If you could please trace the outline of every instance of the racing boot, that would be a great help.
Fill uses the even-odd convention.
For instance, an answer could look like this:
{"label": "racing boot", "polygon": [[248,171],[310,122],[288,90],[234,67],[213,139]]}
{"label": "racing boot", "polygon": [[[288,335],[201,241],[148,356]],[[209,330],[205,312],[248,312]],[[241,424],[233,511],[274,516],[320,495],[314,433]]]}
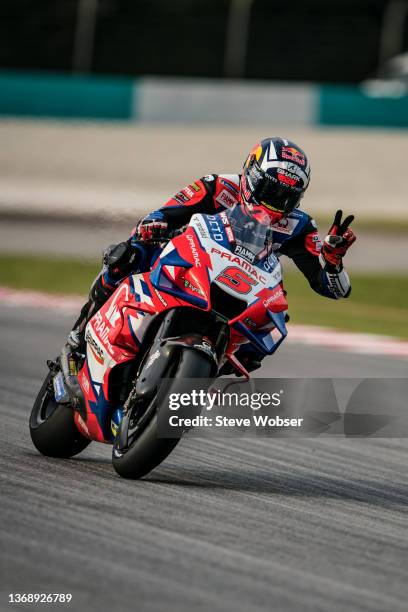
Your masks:
{"label": "racing boot", "polygon": [[115,245],[111,245],[104,250],[103,255],[103,265],[102,270],[93,283],[90,292],[88,302],[82,307],[81,312],[70,333],[67,340],[67,344],[73,352],[80,354],[84,354],[85,350],[85,331],[87,323],[91,318],[102,306],[107,301],[123,278],[128,275],[134,266],[138,251],[131,247],[130,242],[128,241]]}
{"label": "racing boot", "polygon": [[67,340],[67,346],[75,353],[83,354],[85,351],[85,327],[91,316],[94,311],[94,304],[92,299],[89,299],[87,303],[82,307],[81,312],[70,333]]}
{"label": "racing boot", "polygon": [[69,335],[67,341],[67,345],[76,353],[81,354],[85,354],[85,335],[86,325],[95,313],[99,310],[112,294],[116,288],[116,284],[108,284],[105,278],[105,274],[101,273],[95,280],[91,288],[88,302],[82,308],[80,314]]}

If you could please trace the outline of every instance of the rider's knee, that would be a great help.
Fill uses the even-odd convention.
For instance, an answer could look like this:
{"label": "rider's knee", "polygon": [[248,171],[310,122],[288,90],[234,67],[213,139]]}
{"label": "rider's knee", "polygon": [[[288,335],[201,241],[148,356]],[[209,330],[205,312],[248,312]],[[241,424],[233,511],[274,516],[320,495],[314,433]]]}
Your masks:
{"label": "rider's knee", "polygon": [[103,252],[103,266],[101,271],[94,281],[91,287],[89,298],[101,306],[112,294],[122,279],[126,277],[131,271],[134,264],[134,251],[128,242],[122,242],[118,244],[108,246]]}
{"label": "rider's knee", "polygon": [[108,274],[106,270],[102,270],[96,278],[93,283],[90,290],[89,297],[91,300],[99,305],[99,307],[110,297],[116,288],[117,283],[110,279]]}
{"label": "rider's knee", "polygon": [[111,245],[104,250],[103,255],[103,263],[104,271],[107,271],[110,280],[116,281],[125,277],[132,271],[136,263],[135,252],[129,242],[122,242],[115,245]]}

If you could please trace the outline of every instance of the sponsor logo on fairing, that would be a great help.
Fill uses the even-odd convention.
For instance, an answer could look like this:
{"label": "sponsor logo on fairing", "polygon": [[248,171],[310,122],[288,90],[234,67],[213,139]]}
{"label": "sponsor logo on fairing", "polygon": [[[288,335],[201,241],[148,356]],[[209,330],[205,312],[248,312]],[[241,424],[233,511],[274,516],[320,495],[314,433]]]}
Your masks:
{"label": "sponsor logo on fairing", "polygon": [[230,252],[226,251],[221,251],[218,249],[213,247],[211,250],[211,253],[215,253],[221,257],[226,259],[232,263],[236,263],[248,272],[253,276],[254,276],[257,281],[266,284],[266,278],[260,274],[258,270],[251,265],[246,260],[241,258]]}
{"label": "sponsor logo on fairing", "polygon": [[219,217],[217,216],[211,215],[207,215],[207,219],[211,230],[213,239],[217,241],[217,242],[221,242],[224,240],[224,236],[222,227],[219,223]]}
{"label": "sponsor logo on fairing", "polygon": [[199,183],[195,182],[190,186],[195,192],[199,192],[201,189],[201,187],[197,184]]}
{"label": "sponsor logo on fairing", "polygon": [[195,267],[201,267],[201,264],[198,252],[193,238],[190,234],[186,234],[186,238],[189,243],[194,260]]}
{"label": "sponsor logo on fairing", "polygon": [[153,287],[154,290],[156,295],[160,301],[163,305],[165,307],[167,307],[168,304],[159,291],[158,291]]}
{"label": "sponsor logo on fairing", "polygon": [[263,268],[271,275],[272,279],[276,281],[280,281],[282,277],[282,273],[281,266],[278,259],[274,253],[271,253],[263,263]]}
{"label": "sponsor logo on fairing", "polygon": [[264,307],[266,308],[276,301],[281,297],[284,297],[284,293],[282,289],[283,288],[281,288],[276,291],[270,296],[266,299],[263,302]]}
{"label": "sponsor logo on fairing", "polygon": [[236,245],[234,251],[234,253],[245,258],[252,263],[254,262],[255,258],[255,254],[247,248],[240,245]]}
{"label": "sponsor logo on fairing", "polygon": [[229,225],[225,227],[225,231],[228,241],[231,243],[235,241],[235,238],[231,227]]}
{"label": "sponsor logo on fairing", "polygon": [[93,337],[90,333],[88,329],[85,336],[85,340],[90,346],[90,347],[94,354],[96,359],[100,364],[104,364],[104,355],[103,351],[99,345],[98,345]]}
{"label": "sponsor logo on fairing", "polygon": [[229,221],[228,217],[226,213],[227,212],[223,212],[219,215],[222,221],[224,226],[224,230],[228,240],[230,243],[235,241],[235,238],[231,227]]}
{"label": "sponsor logo on fairing", "polygon": [[160,356],[160,352],[161,351],[157,350],[155,352],[151,354],[148,360],[144,369],[149,369],[153,364]]}
{"label": "sponsor logo on fairing", "polygon": [[194,293],[199,293],[197,294],[203,295],[202,291],[197,287],[191,283],[188,279],[182,278],[184,286],[190,290]]}
{"label": "sponsor logo on fairing", "polygon": [[[108,339],[110,328],[109,324],[105,323],[100,312],[97,312],[95,316],[94,327],[95,332],[97,332],[99,338],[102,342],[105,347],[106,347],[110,354],[113,354],[113,349]],[[118,311],[118,317],[120,317],[120,313]],[[94,343],[90,343],[94,348]],[[108,312],[107,317],[108,319]],[[115,320],[116,323],[116,317]]]}
{"label": "sponsor logo on fairing", "polygon": [[209,238],[209,235],[207,230],[200,221],[198,221],[194,220],[194,229],[196,229],[202,238],[205,240]]}

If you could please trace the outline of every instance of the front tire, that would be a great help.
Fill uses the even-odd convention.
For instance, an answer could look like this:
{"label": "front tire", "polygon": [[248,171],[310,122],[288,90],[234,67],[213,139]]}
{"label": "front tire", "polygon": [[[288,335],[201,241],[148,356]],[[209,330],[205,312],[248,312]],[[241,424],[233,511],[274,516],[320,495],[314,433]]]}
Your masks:
{"label": "front tire", "polygon": [[[120,476],[130,479],[138,479],[146,475],[161,463],[172,451],[179,442],[181,438],[158,438],[158,428],[157,415],[160,409],[160,405],[158,405],[149,423],[134,442],[123,452],[118,452],[114,445],[112,457],[112,462],[115,470]],[[170,393],[176,393],[185,391],[184,378],[210,378],[213,367],[209,359],[199,352],[191,349],[182,349],[179,364],[166,392],[167,397]]]}
{"label": "front tire", "polygon": [[73,411],[70,405],[63,404],[58,404],[55,400],[52,382],[52,373],[50,372],[46,378],[35,401],[30,417],[30,433],[33,444],[40,453],[46,456],[60,458],[68,458],[76,455],[82,451],[90,444],[91,440],[87,439],[80,433],[75,425]]}

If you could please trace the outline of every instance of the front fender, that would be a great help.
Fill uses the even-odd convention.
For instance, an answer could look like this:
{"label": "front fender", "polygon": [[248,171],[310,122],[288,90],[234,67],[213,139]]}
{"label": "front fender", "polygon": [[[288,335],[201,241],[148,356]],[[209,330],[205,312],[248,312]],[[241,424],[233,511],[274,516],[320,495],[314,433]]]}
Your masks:
{"label": "front fender", "polygon": [[[201,334],[190,333],[182,336],[164,339],[157,339],[154,343],[143,361],[138,376],[135,388],[136,396],[143,398],[152,397],[157,391],[158,386],[161,380],[170,374],[171,370],[170,361],[179,356],[180,352],[184,350],[199,352],[204,355],[206,359],[210,361],[211,367],[211,375],[217,372],[218,368],[218,363],[215,351],[208,339],[204,338]],[[200,377],[200,372],[197,372],[197,377]]]}

